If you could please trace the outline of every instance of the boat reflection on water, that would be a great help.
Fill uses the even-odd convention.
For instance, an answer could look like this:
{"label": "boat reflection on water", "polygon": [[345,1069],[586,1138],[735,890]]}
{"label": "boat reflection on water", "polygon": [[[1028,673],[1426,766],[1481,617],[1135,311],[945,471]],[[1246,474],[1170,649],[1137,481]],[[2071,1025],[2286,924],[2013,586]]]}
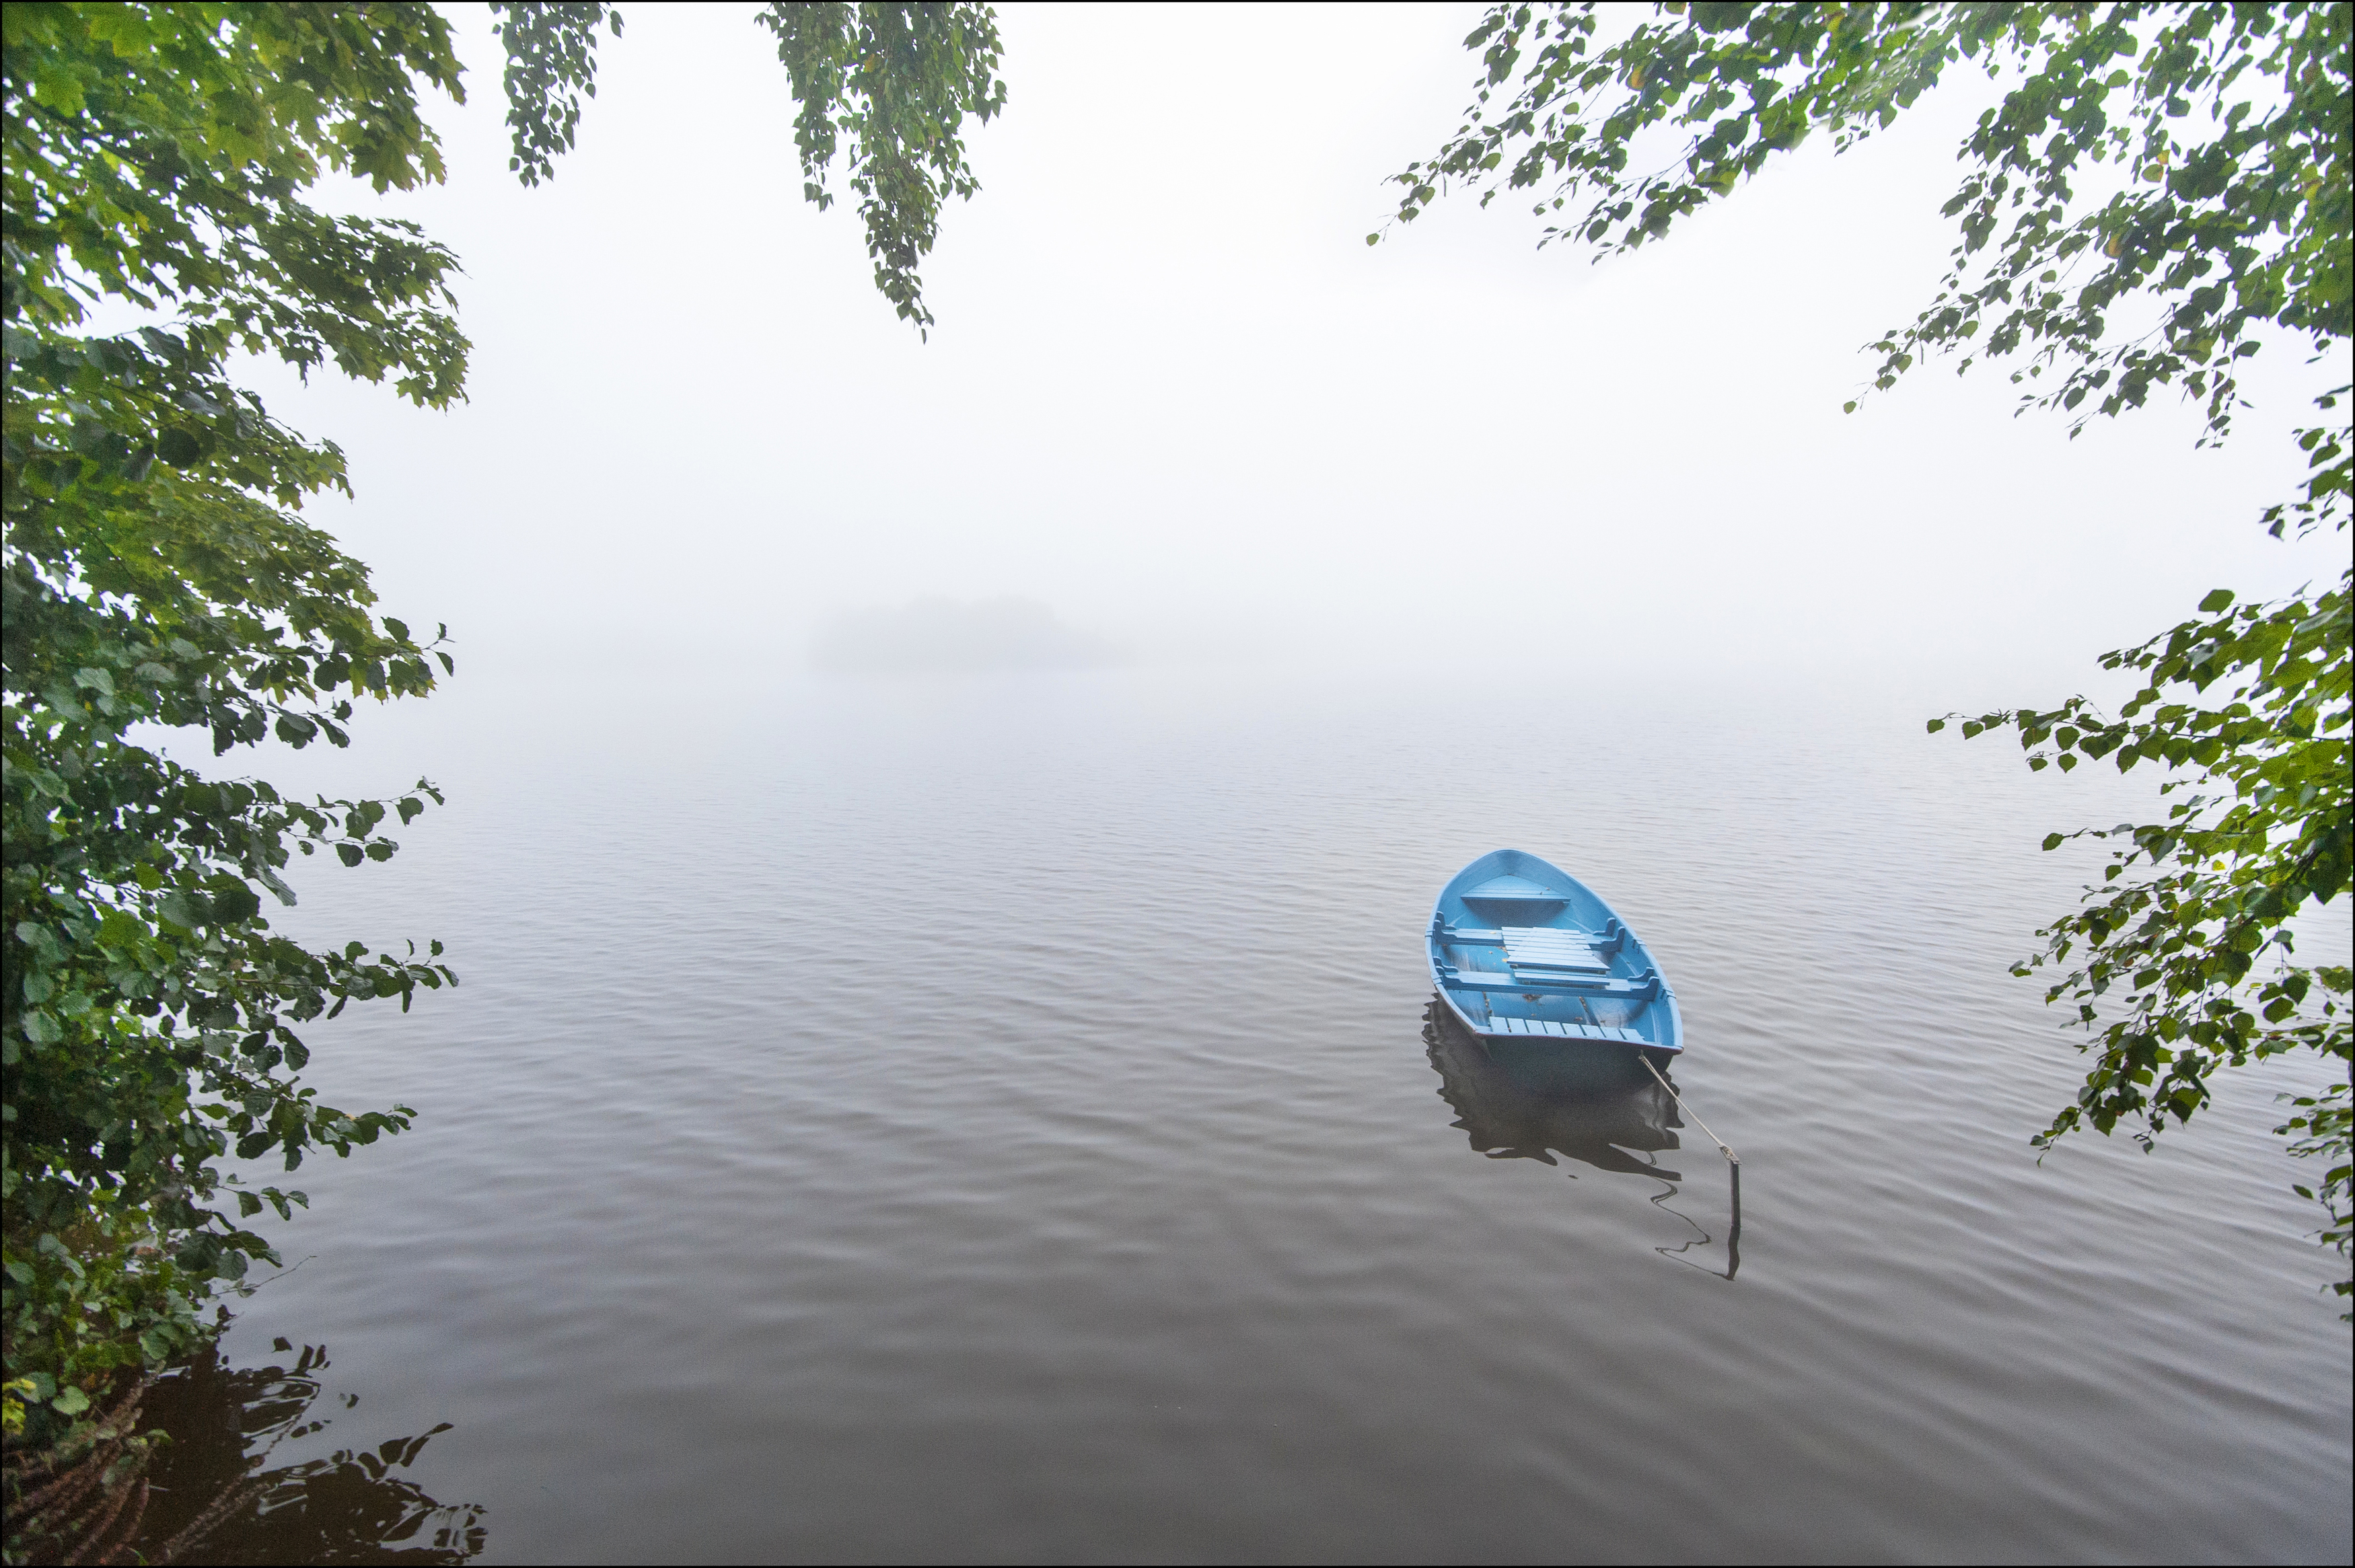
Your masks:
{"label": "boat reflection on water", "polygon": [[1714,1240],[1706,1229],[1669,1204],[1685,1175],[1660,1163],[1661,1152],[1679,1150],[1681,1120],[1674,1099],[1633,1051],[1568,1049],[1556,1040],[1484,1040],[1465,1029],[1436,995],[1426,1008],[1423,1033],[1429,1060],[1441,1077],[1440,1096],[1454,1108],[1473,1149],[1493,1159],[1529,1159],[1558,1166],[1556,1156],[1604,1171],[1650,1178],[1665,1184],[1652,1202],[1692,1228],[1695,1236],[1679,1245],[1659,1247],[1661,1254],[1731,1280],[1739,1268],[1740,1209],[1738,1171],[1734,1179],[1725,1267],[1721,1272],[1685,1255]]}

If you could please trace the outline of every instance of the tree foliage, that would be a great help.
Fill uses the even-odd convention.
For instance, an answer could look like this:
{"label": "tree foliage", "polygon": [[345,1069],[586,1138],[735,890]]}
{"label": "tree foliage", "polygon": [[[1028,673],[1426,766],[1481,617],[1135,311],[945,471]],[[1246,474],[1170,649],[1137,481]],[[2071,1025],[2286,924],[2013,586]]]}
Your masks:
{"label": "tree foliage", "polygon": [[[1005,107],[1006,87],[996,75],[1001,46],[992,8],[973,3],[783,3],[763,7],[756,19],[773,35],[800,108],[794,129],[806,199],[822,209],[833,205],[826,177],[847,143],[847,181],[856,195],[878,289],[922,333],[935,320],[923,301],[919,269],[936,243],[941,206],[950,197],[968,198],[979,188],[962,145],[965,118],[987,122]],[[592,1],[574,4],[496,4],[509,56],[506,79],[515,150],[510,164],[528,185],[551,175],[553,157],[573,145],[581,93],[593,98],[596,28],[602,20],[621,36],[619,12]]]}
{"label": "tree foliage", "polygon": [[[206,730],[218,752],[265,738],[343,745],[353,700],[430,692],[435,658],[400,621],[376,613],[365,569],[298,514],[306,497],[348,486],[341,452],[280,426],[223,368],[240,350],[392,384],[426,407],[457,397],[465,355],[444,283],[454,260],[405,224],[320,213],[302,193],[329,169],[405,190],[442,172],[411,80],[457,90],[446,24],[424,5],[15,5],[5,9],[5,914],[0,916],[0,1057],[5,1059],[5,1336],[8,1372],[35,1378],[44,1408],[78,1414],[92,1376],[190,1347],[197,1298],[271,1250],[238,1220],[303,1194],[223,1189],[217,1159],[349,1149],[407,1125],[404,1107],[348,1116],[296,1082],[308,1054],[294,1027],[358,1000],[448,984],[446,967],[348,947],[313,952],[269,929],[261,896],[293,899],[281,874],[292,852],[383,860],[396,846],[378,828],[422,810],[430,785],[397,801],[297,802],[260,783],[207,779],[131,736],[141,723]],[[109,297],[152,312],[159,323],[123,336],[89,331],[89,307]]]}
{"label": "tree foliage", "polygon": [[[2296,962],[2291,915],[2348,891],[2350,869],[2349,591],[2341,587],[2282,605],[2234,607],[2230,590],[2216,589],[2200,606],[2203,614],[2142,646],[2105,655],[2105,667],[2137,672],[2144,684],[2113,720],[2081,695],[2051,711],[2009,710],[1962,722],[1966,736],[2006,726],[2018,731],[2032,769],[2109,758],[2124,771],[2146,760],[2190,774],[2159,786],[2173,800],[2165,821],[2047,835],[2046,850],[2083,835],[2120,841],[2098,889],[2044,932],[2048,946],[2015,969],[2023,976],[2083,950],[2080,963],[2049,988],[2048,1001],[2070,1001],[2101,1048],[2081,1092],[2037,1140],[2044,1144],[2089,1120],[2101,1132],[2138,1118],[2146,1146],[2170,1114],[2181,1122],[2208,1102],[2211,1070],[2304,1047],[2345,1062],[2350,1054],[2349,966]],[[2301,1099],[2285,1132],[2300,1136],[2297,1152],[2325,1156],[2326,1242],[2348,1242],[2347,1089],[2343,1081],[2320,1097]],[[2223,683],[2222,701],[2202,695]]]}
{"label": "tree foliage", "polygon": [[[1962,143],[1960,182],[1942,209],[1961,229],[1945,277],[1917,317],[1872,342],[1879,390],[1930,355],[2001,361],[2027,408],[2059,409],[2073,422],[2135,408],[2169,386],[2202,406],[2204,442],[2229,434],[2243,362],[2274,342],[2303,343],[2331,373],[2313,425],[2294,434],[2309,460],[2305,484],[2262,514],[2270,533],[2347,527],[2351,474],[2344,370],[2350,327],[2355,130],[2348,5],[2127,4],[1664,5],[1613,34],[1592,5],[1499,5],[1465,41],[1485,66],[1465,122],[1433,158],[1401,172],[1398,221],[1412,222],[1451,183],[1497,195],[1533,192],[1544,244],[1568,240],[1610,255],[1654,241],[1822,128],[1841,150],[1887,126],[1956,68],[2012,83]],[[2035,768],[2094,758],[2176,769],[2166,821],[2102,831],[2118,843],[2105,880],[2018,970],[2071,964],[2048,998],[2073,1001],[2095,1060],[2077,1097],[2036,1140],[2129,1122],[2144,1141],[2207,1104],[2213,1070],[2300,1048],[2337,1060],[2339,1084],[2293,1107],[2294,1152],[2324,1158],[2325,1241],[2350,1246],[2348,968],[2298,960],[2290,923],[2298,911],[2347,891],[2350,867],[2350,577],[2276,604],[2239,606],[2221,588],[2180,626],[2102,661],[2144,683],[2115,718],[2081,695],[2051,710],[2008,709],[1965,721],[1964,733],[2017,732]]]}
{"label": "tree foliage", "polygon": [[506,45],[506,61],[503,83],[508,103],[506,121],[515,140],[509,167],[527,187],[553,176],[555,158],[573,148],[584,95],[593,100],[597,26],[604,21],[618,39],[623,28],[619,12],[593,0],[585,3],[494,4],[491,9],[502,17],[493,29]]}
{"label": "tree foliage", "polygon": [[[456,259],[408,222],[323,211],[309,193],[331,173],[403,191],[444,176],[420,90],[464,98],[448,23],[429,4],[20,4],[0,8],[5,155],[0,342],[5,359],[0,742],[0,1058],[7,1085],[0,1113],[0,1344],[10,1443],[45,1444],[89,1413],[117,1369],[159,1365],[197,1342],[199,1299],[272,1253],[241,1221],[306,1202],[301,1192],[242,1186],[218,1161],[348,1151],[410,1124],[406,1106],[352,1114],[317,1102],[299,1028],[359,1000],[400,998],[456,983],[440,948],[305,948],[272,929],[263,900],[292,904],[291,857],[328,853],[350,867],[392,856],[388,832],[442,800],[427,780],[395,800],[295,800],[258,780],[208,778],[151,746],[140,726],[204,733],[217,754],[266,741],[344,746],[356,701],[423,695],[455,668],[447,649],[378,609],[366,568],[302,515],[311,498],[351,490],[343,452],[281,425],[228,368],[240,353],[388,385],[422,408],[461,399],[468,352],[449,285]],[[896,236],[886,294],[923,322],[913,265],[930,245],[941,188],[891,175],[887,143],[963,195],[973,187],[954,143],[954,91],[988,81],[997,46],[986,8],[865,5],[847,52],[805,40],[788,84],[818,120],[847,125],[872,236]],[[503,6],[517,173],[529,185],[571,142],[605,7]],[[101,330],[101,308],[144,321],[132,332]]]}

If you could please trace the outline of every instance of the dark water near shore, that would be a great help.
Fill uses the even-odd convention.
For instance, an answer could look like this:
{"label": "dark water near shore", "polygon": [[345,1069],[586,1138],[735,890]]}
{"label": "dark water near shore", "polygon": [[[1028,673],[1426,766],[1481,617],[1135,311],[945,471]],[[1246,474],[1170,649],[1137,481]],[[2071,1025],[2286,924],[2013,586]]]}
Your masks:
{"label": "dark water near shore", "polygon": [[[281,1444],[282,1461],[453,1427],[407,1459],[405,1480],[485,1535],[480,1561],[1924,1559],[2346,1561],[2350,1552],[2350,1345],[2274,1126],[2293,1070],[2254,1074],[2157,1156],[2087,1139],[2036,1163],[2025,1140],[2073,1088],[2076,1065],[2034,985],[2003,971],[2088,865],[2036,853],[2044,830],[2123,815],[2120,782],[2030,777],[2010,750],[1923,736],[1913,711],[1593,713],[1583,693],[1114,673],[812,686],[732,705],[661,692],[566,721],[464,687],[372,743],[378,788],[421,763],[453,794],[388,868],[311,878],[289,927],[322,938],[442,936],[466,983],[405,1019],[382,1007],[314,1032],[323,1097],[352,1108],[404,1099],[423,1113],[413,1134],[302,1172],[314,1209],[273,1232],[295,1269],[240,1305],[229,1362],[288,1361],[272,1340],[328,1347],[329,1426]],[[1574,869],[1634,920],[1677,984],[1692,1044],[1675,1082],[1743,1160],[1739,1271],[1728,1251],[1729,1171],[1706,1139],[1641,1084],[1583,1085],[1429,1032],[1419,934],[1439,884],[1478,852],[1509,843]]]}

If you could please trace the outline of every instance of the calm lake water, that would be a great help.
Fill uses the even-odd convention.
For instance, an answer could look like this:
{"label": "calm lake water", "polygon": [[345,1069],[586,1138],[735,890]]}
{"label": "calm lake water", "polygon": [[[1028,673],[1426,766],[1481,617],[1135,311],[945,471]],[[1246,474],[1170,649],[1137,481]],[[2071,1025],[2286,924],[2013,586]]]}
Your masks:
{"label": "calm lake water", "polygon": [[[658,688],[569,715],[463,683],[333,764],[379,789],[430,767],[453,803],[413,825],[391,866],[310,874],[289,928],[316,938],[442,937],[465,983],[403,1017],[381,1004],[311,1033],[325,1099],[419,1107],[415,1132],[301,1174],[314,1208],[272,1230],[293,1269],[242,1303],[218,1375],[309,1380],[325,1429],[280,1442],[272,1465],[384,1445],[407,1509],[352,1517],[494,1561],[2348,1560],[2350,1548],[2350,1341],[2274,1127],[2294,1069],[2254,1074],[2156,1156],[2086,1138],[2037,1162],[2027,1144],[2079,1073],[2039,986],[2004,969],[2095,863],[2037,853],[2044,831],[2125,814],[2124,781],[2029,776],[2010,746],[1923,736],[1916,708],[1598,707],[1582,688],[1132,673],[794,685],[734,701]],[[1725,1161],[1651,1089],[1496,1059],[1430,1028],[1420,936],[1438,886],[1474,854],[1509,844],[1555,859],[1614,900],[1659,956],[1686,1009],[1679,1092],[1743,1160],[1737,1267]],[[244,1526],[215,1543],[226,1557],[270,1546]]]}

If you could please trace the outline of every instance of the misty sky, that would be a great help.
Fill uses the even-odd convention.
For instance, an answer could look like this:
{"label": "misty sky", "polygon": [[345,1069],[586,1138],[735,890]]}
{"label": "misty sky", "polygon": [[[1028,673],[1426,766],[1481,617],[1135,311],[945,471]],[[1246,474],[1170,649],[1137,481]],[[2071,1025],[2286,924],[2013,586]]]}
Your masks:
{"label": "misty sky", "polygon": [[1954,145],[1990,90],[1967,76],[1865,147],[1836,159],[1824,137],[1662,244],[1594,268],[1582,251],[1538,250],[1526,204],[1454,202],[1371,249],[1363,241],[1391,206],[1382,179],[1456,126],[1474,73],[1461,43],[1479,7],[1094,8],[1005,6],[1007,115],[968,134],[982,194],[949,209],[924,280],[940,323],[925,344],[873,290],[856,213],[801,201],[784,74],[747,5],[624,6],[626,37],[600,45],[600,90],[552,184],[527,192],[507,171],[499,52],[485,11],[457,7],[470,103],[431,102],[453,175],[446,187],[353,206],[413,217],[461,254],[472,403],[438,415],[330,377],[302,393],[274,366],[251,373],[282,418],[347,450],[360,499],[313,512],[375,568],[389,610],[459,637],[464,677],[562,663],[797,669],[829,618],[927,599],[1028,599],[1140,660],[1583,664],[1668,676],[1898,686],[1944,705],[2060,695],[2090,683],[2092,654],[2168,626],[2214,585],[2269,595],[2335,571],[2344,538],[2278,545],[2253,522],[2303,471],[2281,432],[2322,383],[2293,343],[2271,346],[2248,381],[2262,404],[2222,451],[2194,451],[2195,410],[2169,403],[2069,441],[2056,417],[2012,418],[2014,390],[1984,368],[1959,381],[1937,365],[1843,417],[1874,362],[1857,348],[1927,301],[1953,236],[1936,210],[1954,183]]}

